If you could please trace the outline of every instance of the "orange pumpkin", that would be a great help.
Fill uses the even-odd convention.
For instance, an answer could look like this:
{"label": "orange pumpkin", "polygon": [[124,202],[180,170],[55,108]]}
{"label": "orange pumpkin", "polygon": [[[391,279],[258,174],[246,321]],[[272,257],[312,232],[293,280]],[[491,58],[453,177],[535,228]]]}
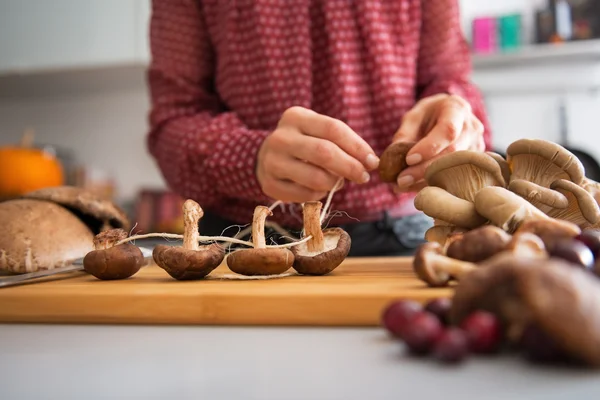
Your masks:
{"label": "orange pumpkin", "polygon": [[41,149],[32,147],[32,133],[26,132],[20,145],[6,146],[0,148],[0,198],[11,198],[19,196],[31,191],[43,188],[50,187],[60,186],[64,184],[64,173],[62,165],[58,159],[53,155]]}

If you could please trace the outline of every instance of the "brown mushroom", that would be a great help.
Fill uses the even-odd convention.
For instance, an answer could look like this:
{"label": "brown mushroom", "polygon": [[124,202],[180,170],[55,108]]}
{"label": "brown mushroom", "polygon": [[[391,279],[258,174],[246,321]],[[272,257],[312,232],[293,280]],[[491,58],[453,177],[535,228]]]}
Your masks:
{"label": "brown mushroom", "polygon": [[526,329],[531,326],[538,328],[568,357],[596,367],[600,366],[600,281],[587,271],[572,265],[566,261],[555,258],[543,259],[525,259],[515,255],[492,259],[462,279],[455,288],[450,315],[451,322],[458,325],[473,312],[477,310],[486,310],[498,316],[506,330],[506,337],[516,343],[520,343]]}
{"label": "brown mushroom", "polygon": [[328,274],[338,267],[342,263],[349,253],[351,246],[351,240],[350,236],[346,231],[339,227],[322,230],[320,218],[322,203],[317,201],[303,203],[303,208],[304,230],[304,236],[312,236],[308,241],[295,246],[291,249],[294,255],[294,262],[293,267],[299,274],[308,275],[323,275]]}
{"label": "brown mushroom", "polygon": [[510,167],[506,159],[499,154],[495,152],[487,151],[486,154],[493,158],[499,165],[502,175],[506,184],[510,181],[511,171],[510,172]]}
{"label": "brown mushroom", "polygon": [[203,211],[199,204],[189,198],[183,205],[183,216],[184,224],[183,243],[182,247],[166,245],[157,245],[153,251],[153,259],[158,266],[163,269],[173,278],[177,280],[196,280],[203,279],[221,264],[225,255],[225,249],[217,243],[202,245],[199,244],[199,222],[203,215]]}
{"label": "brown mushroom", "polygon": [[103,198],[91,191],[83,188],[71,186],[63,186],[61,187],[52,187],[41,189],[27,193],[22,198],[30,199],[45,200],[59,204],[71,211],[89,226],[93,233],[96,234],[102,231],[116,228],[120,228],[126,230],[130,230],[130,222],[127,217],[126,213],[111,201]]}
{"label": "brown mushroom", "polygon": [[453,241],[448,247],[446,253],[448,257],[468,262],[477,263],[486,259],[506,249],[512,239],[511,235],[500,228],[492,225],[486,225],[465,233],[459,238]]}
{"label": "brown mushroom", "polygon": [[462,235],[464,233],[468,232],[468,230],[464,228],[460,228],[455,226],[449,225],[434,225],[425,232],[424,239],[428,242],[435,242],[441,245],[445,249],[455,240],[459,239]]}
{"label": "brown mushroom", "polygon": [[425,180],[429,186],[437,187],[442,189],[456,197],[471,202],[474,200],[476,194],[481,188],[489,186],[498,186],[505,187],[507,183],[504,179],[500,165],[492,156],[482,152],[467,150],[452,152],[440,157],[431,163],[427,169],[425,175]]}
{"label": "brown mushroom", "polygon": [[478,214],[473,203],[453,195],[440,187],[432,186],[428,186],[419,191],[414,201],[415,208],[432,218],[445,221],[451,225],[462,228],[471,229],[481,226],[487,222],[485,218]]}
{"label": "brown mushroom", "polygon": [[264,275],[276,275],[284,273],[293,266],[295,257],[293,252],[287,248],[267,248],[264,232],[265,219],[273,214],[268,207],[262,206],[257,206],[254,212],[252,226],[252,241],[254,248],[245,249],[241,249],[234,251],[227,256],[227,264],[230,270],[236,273],[247,276]]}
{"label": "brown mushroom", "polygon": [[576,225],[570,222],[551,218],[547,219],[535,219],[527,220],[520,225],[518,229],[516,229],[515,234],[530,233],[540,238],[547,249],[553,248],[556,243],[565,239],[573,239],[581,233],[581,229]]}
{"label": "brown mushroom", "polygon": [[29,199],[15,199],[7,201],[0,202],[0,221],[2,221],[2,230],[0,230],[0,270],[19,274],[52,269],[69,265],[75,260],[85,256],[88,252],[94,249],[93,241],[94,235],[87,225],[73,213],[62,206],[49,201]]}
{"label": "brown mushroom", "polygon": [[442,287],[447,286],[452,279],[459,279],[465,274],[478,267],[476,264],[458,260],[448,257],[444,254],[442,246],[435,242],[422,243],[418,247],[413,260],[413,269],[418,278],[425,282],[431,287]]}
{"label": "brown mushroom", "polygon": [[523,198],[540,210],[545,213],[558,209],[565,209],[569,206],[567,197],[557,191],[544,189],[535,183],[520,179],[511,181],[508,187],[509,190]]}
{"label": "brown mushroom", "polygon": [[568,221],[573,223],[584,229],[600,222],[600,208],[592,195],[582,187],[568,180],[561,179],[551,183],[550,188],[563,195],[568,201],[568,206],[565,208],[557,208],[549,210],[547,214],[554,218]]}
{"label": "brown mushroom", "polygon": [[138,247],[130,243],[117,244],[118,242],[127,238],[127,232],[121,229],[114,229],[98,233],[94,238],[94,250],[86,254],[83,260],[84,270],[99,279],[104,280],[115,280],[126,279],[136,274],[145,263],[144,255]]}
{"label": "brown mushroom", "polygon": [[592,195],[597,203],[600,204],[600,183],[586,177],[583,182],[581,186]]}
{"label": "brown mushroom", "polygon": [[514,234],[504,250],[504,252],[508,252],[523,258],[548,258],[549,256],[546,245],[540,237],[532,233],[526,232],[519,232]]}
{"label": "brown mushroom", "polygon": [[505,188],[492,186],[481,189],[476,195],[474,204],[477,213],[486,218],[494,225],[511,234],[515,232],[524,221],[529,220],[549,220],[551,218],[526,200]]}
{"label": "brown mushroom", "polygon": [[416,143],[417,142],[404,142],[401,141],[390,144],[381,155],[378,170],[381,181],[392,183],[396,182],[398,175],[408,166],[405,160],[407,154]]}

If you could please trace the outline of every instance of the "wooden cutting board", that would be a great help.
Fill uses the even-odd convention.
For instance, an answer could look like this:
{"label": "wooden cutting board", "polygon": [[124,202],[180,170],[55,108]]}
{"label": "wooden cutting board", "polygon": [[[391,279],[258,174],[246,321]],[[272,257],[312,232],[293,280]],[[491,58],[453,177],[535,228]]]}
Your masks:
{"label": "wooden cutting board", "polygon": [[183,282],[174,280],[154,264],[143,268],[130,279],[119,281],[101,281],[82,272],[48,278],[41,282],[0,289],[0,322],[156,324],[329,326],[375,326],[379,324],[382,309],[393,299],[406,298],[424,302],[437,297],[449,296],[453,292],[451,288],[432,289],[416,278],[411,267],[412,258],[349,258],[330,275],[317,277],[295,275],[266,280],[246,280],[234,274],[224,265],[213,271],[208,280]]}

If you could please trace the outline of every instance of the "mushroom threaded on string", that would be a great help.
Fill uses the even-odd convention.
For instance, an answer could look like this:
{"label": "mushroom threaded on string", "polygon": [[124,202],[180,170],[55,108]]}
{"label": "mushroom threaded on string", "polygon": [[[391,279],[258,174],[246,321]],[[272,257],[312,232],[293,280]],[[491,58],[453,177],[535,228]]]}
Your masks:
{"label": "mushroom threaded on string", "polygon": [[102,280],[118,280],[128,278],[136,274],[145,263],[145,259],[140,249],[136,246],[129,243],[116,244],[121,240],[127,237],[127,232],[122,229],[118,228],[105,231],[98,234],[94,237],[94,250],[86,254],[83,260],[84,270],[95,277]]}

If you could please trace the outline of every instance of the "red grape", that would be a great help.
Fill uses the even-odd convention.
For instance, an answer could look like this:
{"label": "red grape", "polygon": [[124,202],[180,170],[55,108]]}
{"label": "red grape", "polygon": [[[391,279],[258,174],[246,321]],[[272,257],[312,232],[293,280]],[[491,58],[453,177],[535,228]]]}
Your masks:
{"label": "red grape", "polygon": [[455,327],[450,327],[445,330],[437,340],[434,345],[433,352],[434,357],[443,362],[448,363],[457,363],[463,360],[469,354],[469,346],[467,337],[464,331]]}
{"label": "red grape", "polygon": [[592,269],[594,262],[594,256],[591,250],[583,243],[577,240],[560,240],[553,245],[549,250],[550,255],[567,261],[571,263],[582,267],[586,269]]}
{"label": "red grape", "polygon": [[421,304],[415,301],[409,300],[399,300],[393,302],[387,306],[382,315],[382,324],[395,338],[402,338],[402,331],[406,325],[408,320],[415,314],[423,310],[423,308]]}
{"label": "red grape", "polygon": [[461,322],[460,326],[466,333],[469,343],[470,350],[476,353],[493,353],[499,348],[503,337],[501,324],[497,317],[491,313],[486,311],[475,311]]}
{"label": "red grape", "polygon": [[576,237],[576,239],[586,245],[592,252],[595,257],[598,257],[600,250],[600,229],[585,229],[581,234]]}
{"label": "red grape", "polygon": [[429,302],[425,305],[425,310],[430,312],[435,315],[439,318],[441,323],[445,325],[449,325],[449,313],[452,305],[451,298],[439,298],[433,300]]}
{"label": "red grape", "polygon": [[443,331],[443,326],[437,317],[429,312],[424,311],[416,314],[411,318],[402,333],[403,339],[410,351],[415,354],[425,354],[429,352],[440,335]]}

